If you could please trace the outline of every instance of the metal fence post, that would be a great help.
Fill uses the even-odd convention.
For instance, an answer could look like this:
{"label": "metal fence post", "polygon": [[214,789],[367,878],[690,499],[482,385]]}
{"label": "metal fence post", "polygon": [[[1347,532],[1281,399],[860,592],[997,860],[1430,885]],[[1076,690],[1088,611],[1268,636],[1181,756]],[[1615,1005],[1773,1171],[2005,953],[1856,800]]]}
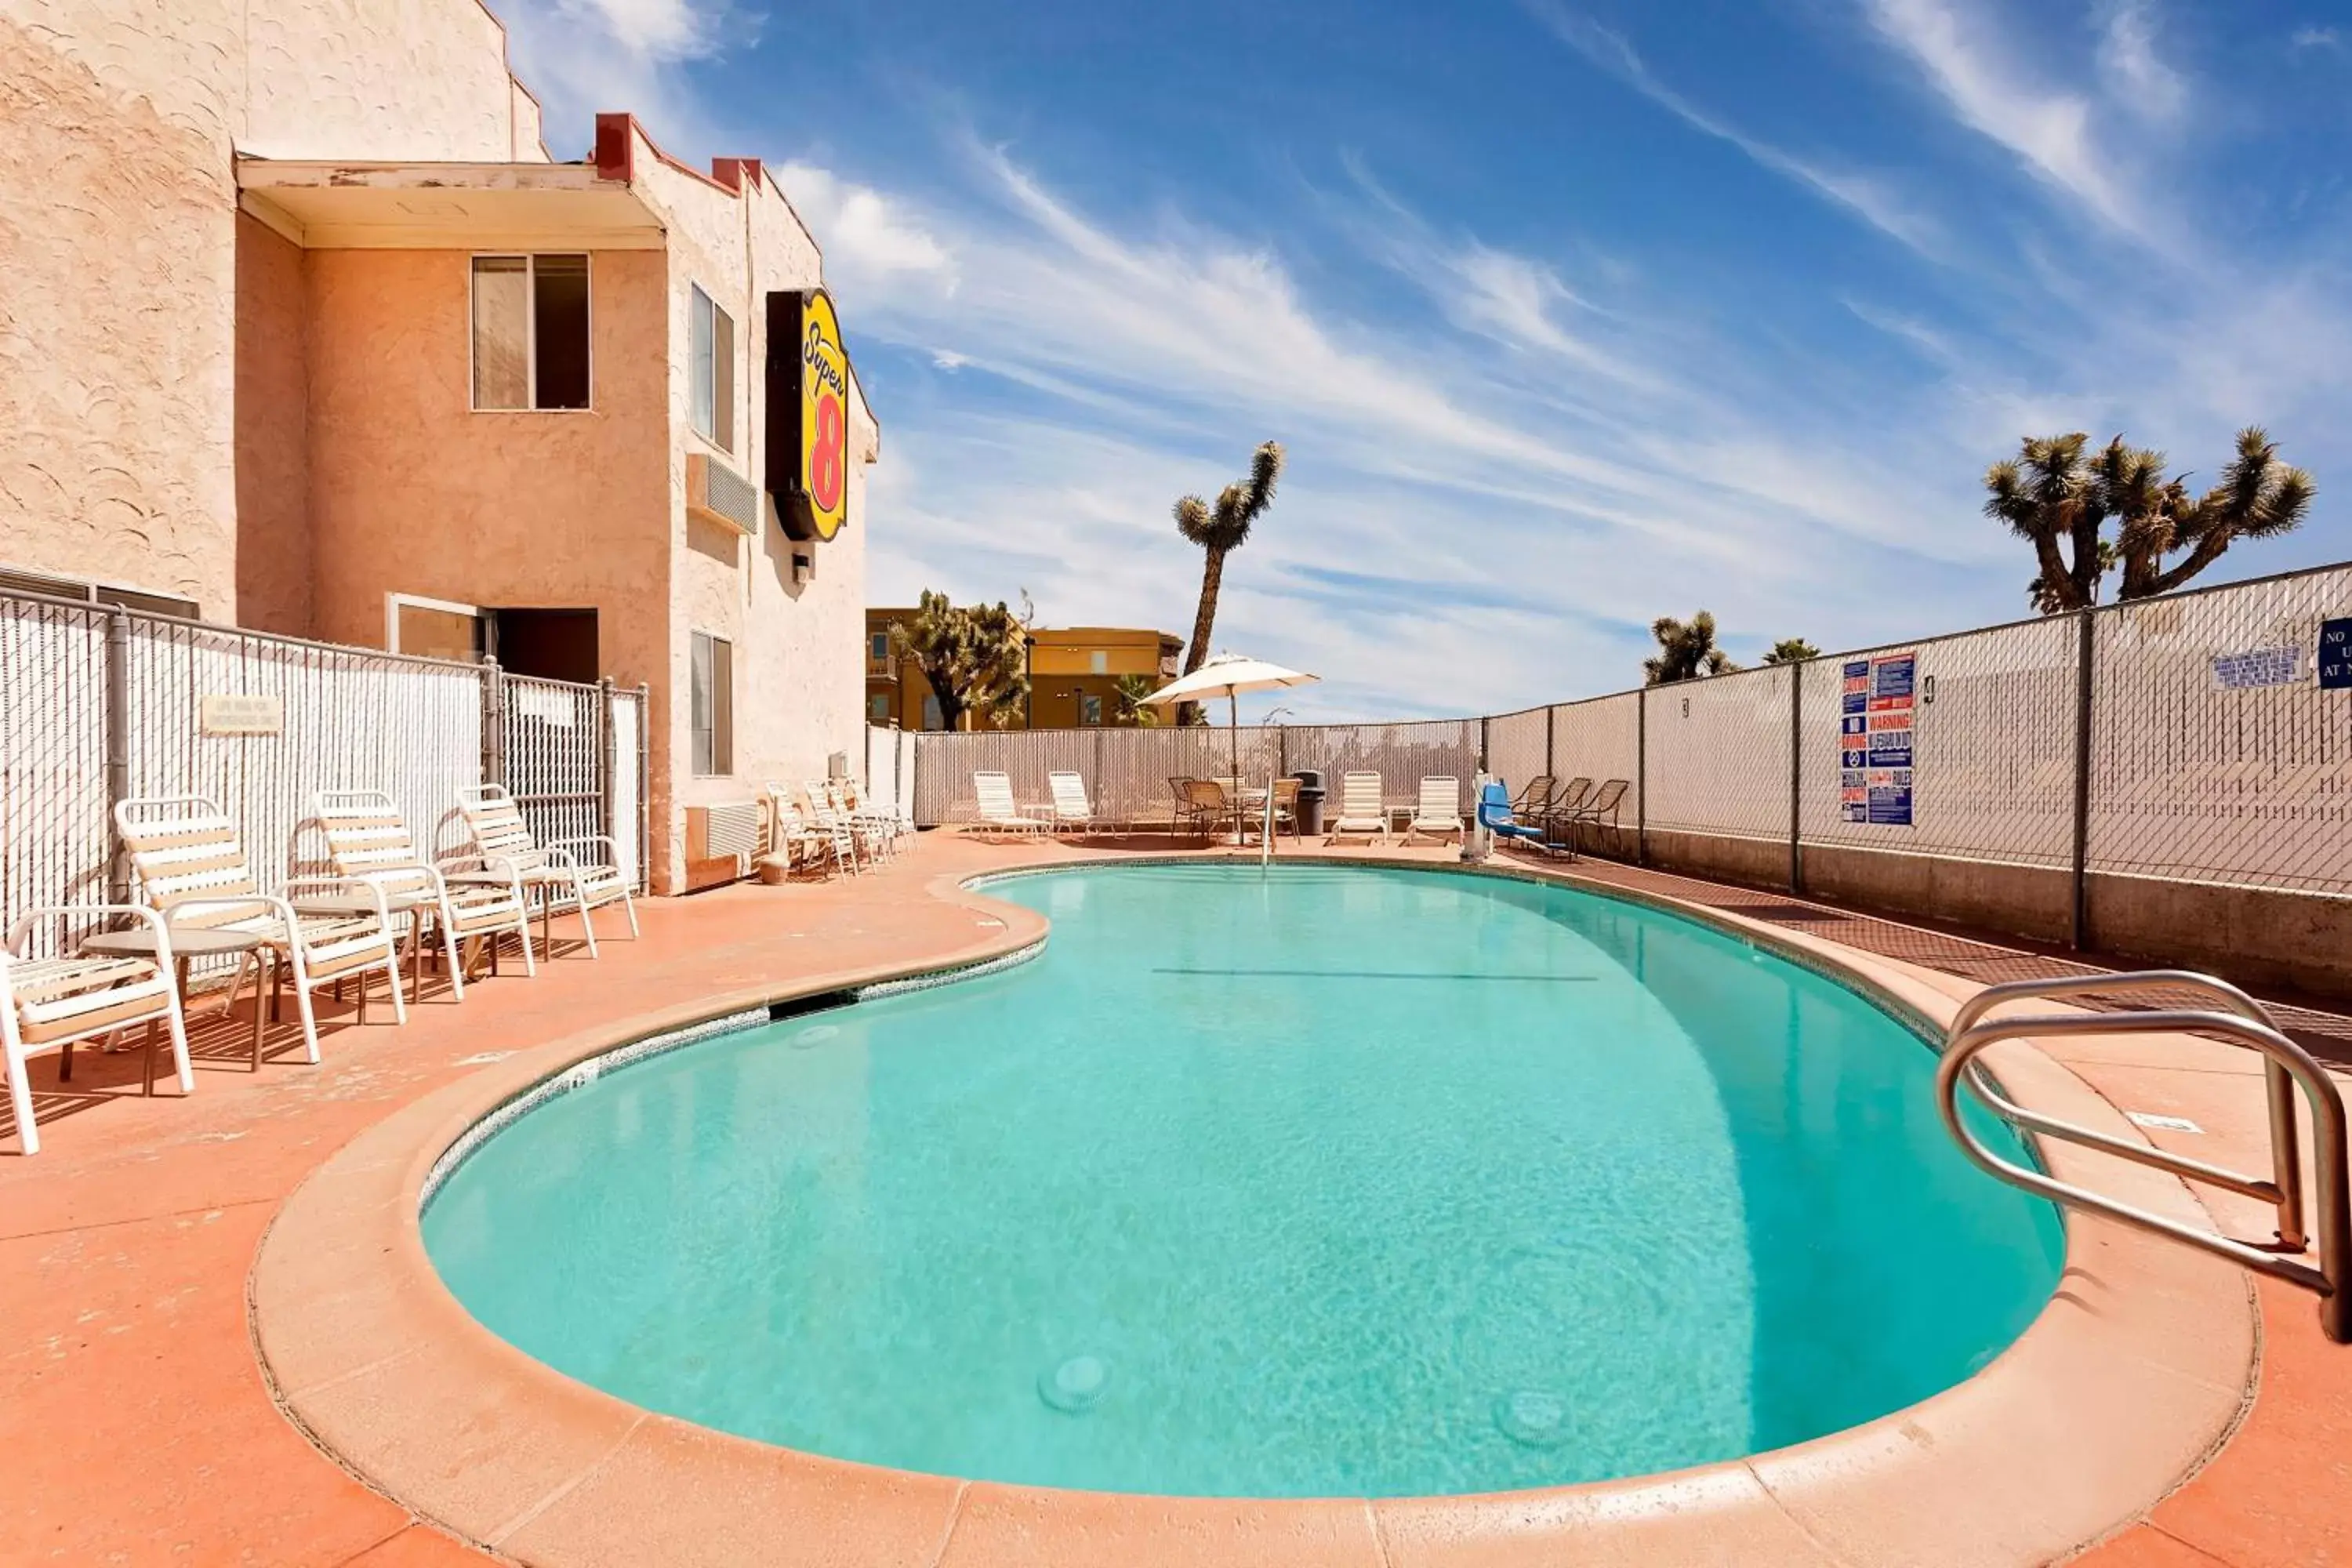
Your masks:
{"label": "metal fence post", "polygon": [[1476,768],[1477,773],[1484,773],[1488,771],[1490,718],[1483,716],[1479,720],[1479,738]]}
{"label": "metal fence post", "polygon": [[608,674],[598,679],[599,724],[597,763],[599,831],[609,839],[614,837],[615,826],[614,780],[614,682]]}
{"label": "metal fence post", "polygon": [[2087,859],[2091,795],[2092,735],[2095,609],[2080,610],[2077,687],[2071,929],[2071,945],[2079,952],[2088,946]]}
{"label": "metal fence post", "polygon": [[637,688],[637,742],[636,746],[638,830],[637,839],[638,887],[640,891],[650,891],[650,837],[652,813],[650,795],[650,740],[652,732],[649,682],[641,682]]}
{"label": "metal fence post", "polygon": [[1545,734],[1545,757],[1543,773],[1549,787],[1557,784],[1554,752],[1555,745],[1555,727],[1556,709],[1547,704],[1545,710],[1546,730]]}
{"label": "metal fence post", "polygon": [[1277,761],[1279,775],[1288,777],[1290,773],[1287,759],[1286,726],[1276,725],[1277,745]]}
{"label": "metal fence post", "polygon": [[1791,662],[1788,667],[1791,682],[1789,791],[1790,795],[1789,858],[1789,882],[1791,894],[1801,894],[1803,888],[1801,848],[1801,760],[1802,743],[1801,702],[1803,664]]}
{"label": "metal fence post", "polygon": [[1637,798],[1637,865],[1647,866],[1646,812],[1648,793],[1646,769],[1647,697],[1649,689],[1645,686],[1637,689],[1637,758],[1636,762]]}
{"label": "metal fence post", "polygon": [[107,830],[111,849],[108,877],[108,900],[119,904],[130,902],[131,865],[127,850],[115,828],[115,808],[130,796],[130,752],[132,721],[130,708],[129,678],[130,644],[128,614],[121,605],[110,609],[106,624],[104,662],[105,785],[108,809]]}
{"label": "metal fence post", "polygon": [[504,677],[495,658],[485,658],[481,665],[482,707],[481,773],[484,784],[505,784]]}

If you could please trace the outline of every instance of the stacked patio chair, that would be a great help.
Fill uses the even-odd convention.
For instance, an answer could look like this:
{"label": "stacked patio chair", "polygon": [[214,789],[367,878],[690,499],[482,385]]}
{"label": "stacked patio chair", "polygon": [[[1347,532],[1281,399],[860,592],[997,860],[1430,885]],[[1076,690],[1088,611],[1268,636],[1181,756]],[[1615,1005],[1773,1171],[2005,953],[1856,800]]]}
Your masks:
{"label": "stacked patio chair", "polygon": [[428,930],[439,939],[449,971],[453,997],[462,1001],[470,964],[486,951],[490,973],[497,974],[499,938],[510,931],[519,941],[527,975],[536,976],[536,963],[529,930],[529,908],[520,881],[511,870],[445,871],[428,863],[419,851],[395,803],[381,789],[323,790],[313,795],[313,813],[325,834],[331,864],[342,878],[379,889],[394,919],[408,922],[413,963],[420,966]]}
{"label": "stacked patio chair", "polygon": [[[592,911],[618,901],[625,909],[632,938],[640,935],[628,876],[621,868],[616,846],[608,835],[579,835],[541,845],[535,839],[510,793],[503,785],[489,784],[460,790],[459,804],[477,861],[484,870],[509,875],[536,907],[541,921],[541,948],[553,955],[550,932],[553,913],[562,909],[576,910],[582,919],[588,956],[598,956]],[[583,858],[583,849],[602,854]]]}
{"label": "stacked patio chair", "polygon": [[838,834],[845,837],[851,850],[847,867],[853,875],[871,866],[879,856],[872,826],[862,824],[841,805],[836,784],[828,780],[805,780],[802,789],[816,830],[829,837]]}
{"label": "stacked patio chair", "polygon": [[1608,780],[1582,804],[1559,816],[1558,819],[1572,856],[1576,849],[1576,837],[1579,830],[1589,827],[1596,833],[1605,826],[1613,837],[1622,835],[1622,829],[1619,819],[1622,802],[1631,787],[1631,781],[1620,778]]}
{"label": "stacked patio chair", "polygon": [[[26,1071],[26,1056],[37,1050],[57,1049],[68,1055],[75,1042],[145,1026],[144,1093],[152,1091],[158,1026],[167,1026],[180,1091],[190,1094],[194,1088],[167,926],[156,910],[140,906],[96,904],[29,909],[9,930],[0,955],[0,1068],[4,1067],[21,1154],[35,1155],[40,1147]],[[152,928],[156,957],[30,956],[27,941],[37,922],[44,918],[128,917]]]}
{"label": "stacked patio chair", "polygon": [[814,814],[805,817],[789,788],[772,784],[766,790],[771,817],[771,854],[783,857],[787,875],[793,868],[819,868],[829,879],[835,869],[853,875],[860,869],[855,837],[846,824],[828,811],[821,824]]}
{"label": "stacked patio chair", "polygon": [[[175,928],[195,928],[253,938],[253,953],[241,958],[229,997],[232,1005],[248,961],[256,963],[256,1008],[261,1006],[258,959],[269,959],[274,988],[287,977],[292,983],[309,1063],[320,1061],[312,994],[317,989],[352,980],[359,986],[359,1022],[364,1025],[370,976],[381,967],[389,984],[396,1023],[405,1024],[405,1011],[398,970],[396,931],[381,889],[338,876],[288,879],[283,895],[263,893],[245,855],[236,827],[215,803],[201,795],[126,798],[113,808],[117,832],[129,853],[144,899]],[[341,894],[344,905],[331,910],[293,901],[307,893]]]}

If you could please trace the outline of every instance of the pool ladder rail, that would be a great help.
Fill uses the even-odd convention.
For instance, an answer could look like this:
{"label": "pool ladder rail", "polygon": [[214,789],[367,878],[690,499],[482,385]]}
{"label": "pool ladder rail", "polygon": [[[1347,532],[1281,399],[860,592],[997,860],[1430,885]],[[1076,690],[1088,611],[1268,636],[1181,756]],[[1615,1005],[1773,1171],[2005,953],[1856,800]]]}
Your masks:
{"label": "pool ladder rail", "polygon": [[[2317,1293],[2323,1331],[2336,1343],[2352,1342],[2352,1199],[2347,1198],[2346,1111],[2337,1088],[2315,1058],[2280,1032],[2256,1000],[2215,977],[2187,971],[2148,971],[2014,982],[1988,987],[1963,1005],[1951,1022],[1937,1076],[1937,1108],[1946,1129],[1969,1160],[2000,1181],[2074,1208],[2099,1214]],[[2012,1038],[2191,1031],[2250,1047],[2264,1057],[2273,1175],[2258,1178],[2028,1110],[2007,1098],[1975,1059],[1992,1044]],[[1956,1098],[1964,1075],[1972,1092],[1995,1114],[2015,1126],[2084,1146],[2273,1205],[2278,1215],[2276,1251],[2214,1234],[2127,1205],[2003,1159],[1984,1146],[1962,1123]],[[1987,1016],[2005,1002],[2155,991],[2189,992],[2221,1008]],[[2314,1225],[2306,1231],[2295,1096],[2298,1086],[2312,1106],[2315,1140]],[[2315,1242],[2316,1266],[2292,1256],[2311,1250]]]}

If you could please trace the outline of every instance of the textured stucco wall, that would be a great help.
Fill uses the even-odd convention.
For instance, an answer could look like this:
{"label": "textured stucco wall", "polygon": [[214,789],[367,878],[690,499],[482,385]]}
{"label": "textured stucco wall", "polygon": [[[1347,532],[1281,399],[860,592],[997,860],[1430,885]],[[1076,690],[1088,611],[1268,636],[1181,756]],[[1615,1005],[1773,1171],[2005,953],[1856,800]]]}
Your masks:
{"label": "textured stucco wall", "polygon": [[310,486],[318,636],[376,647],[385,642],[385,595],[397,592],[488,606],[596,607],[602,666],[622,684],[661,683],[667,666],[666,585],[668,578],[665,260],[658,251],[593,252],[591,258],[592,410],[559,412],[475,412],[470,405],[467,255],[462,252],[319,250],[309,253]]}
{"label": "textured stucco wall", "polygon": [[[865,475],[861,456],[877,445],[873,422],[862,406],[853,411],[848,522],[834,542],[816,545],[816,580],[796,586],[792,583],[790,544],[768,506],[760,538],[748,540],[685,519],[684,476],[687,455],[703,451],[760,486],[764,483],[765,292],[814,286],[821,279],[819,253],[784,201],[762,180],[740,196],[666,163],[640,138],[633,159],[638,192],[666,218],[671,260],[669,373],[672,426],[670,530],[678,545],[670,601],[674,629],[667,694],[656,692],[653,805],[656,822],[669,824],[670,858],[656,885],[669,886],[683,879],[683,819],[687,805],[751,798],[763,783],[824,776],[829,753],[844,750],[862,772]],[[690,288],[698,284],[737,322],[738,431],[733,452],[720,452],[691,430],[688,379]],[[736,648],[735,769],[727,778],[697,778],[690,773],[690,657],[695,630],[727,637]]]}
{"label": "textured stucco wall", "polygon": [[[215,619],[239,615],[237,353],[235,308],[240,269],[232,156],[237,148],[283,157],[538,158],[536,133],[519,144],[502,31],[476,0],[0,0],[0,563],[184,594]],[[282,613],[283,596],[265,595],[268,616]]]}
{"label": "textured stucco wall", "polygon": [[47,9],[9,2],[0,29],[0,563],[184,595],[224,619],[234,611],[231,302],[236,276],[224,117],[217,81],[236,37],[195,5],[155,45],[136,18],[89,17],[86,30],[62,37],[43,31]]}
{"label": "textured stucco wall", "polygon": [[236,617],[237,624],[290,635],[307,635],[311,627],[312,544],[308,518],[308,319],[305,253],[266,226],[240,213],[235,226],[236,280],[234,431],[236,518]]}

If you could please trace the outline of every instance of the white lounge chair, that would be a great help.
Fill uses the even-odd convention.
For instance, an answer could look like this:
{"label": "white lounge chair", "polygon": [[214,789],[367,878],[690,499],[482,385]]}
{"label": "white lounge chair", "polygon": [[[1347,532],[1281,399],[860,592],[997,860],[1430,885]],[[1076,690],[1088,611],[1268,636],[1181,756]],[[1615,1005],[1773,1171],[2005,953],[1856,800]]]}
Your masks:
{"label": "white lounge chair", "polygon": [[[829,837],[837,836],[850,851],[847,860],[842,862],[854,875],[870,866],[878,857],[878,847],[871,827],[862,824],[846,809],[837,784],[829,780],[808,780],[803,782],[803,794],[817,831]],[[836,860],[841,858],[836,845]]]}
{"label": "white lounge chair", "polygon": [[[11,926],[0,955],[0,1067],[4,1067],[22,1155],[31,1156],[40,1149],[26,1064],[31,1051],[68,1048],[76,1042],[143,1024],[147,1030],[146,1089],[152,1091],[156,1025],[167,1025],[180,1089],[188,1094],[194,1088],[167,926],[153,909],[121,905],[45,906],[28,910]],[[46,917],[129,916],[152,928],[156,957],[59,956],[36,959],[21,951],[37,921]]]}
{"label": "white lounge chair", "polygon": [[1460,810],[1460,780],[1452,776],[1431,775],[1423,777],[1416,808],[1404,837],[1408,844],[1417,836],[1460,840],[1464,835],[1464,821]]}
{"label": "white lounge chair", "polygon": [[846,826],[828,813],[829,824],[822,826],[804,816],[788,787],[771,784],[766,790],[770,812],[771,856],[782,858],[786,875],[797,868],[820,867],[829,878],[835,868],[854,874],[857,868],[854,837]]}
{"label": "white lounge chair", "polygon": [[[381,889],[335,875],[288,879],[283,895],[263,894],[241,846],[236,826],[212,800],[194,795],[126,799],[113,809],[117,830],[131,858],[142,896],[174,928],[199,928],[253,938],[254,951],[289,969],[309,1063],[320,1061],[311,993],[351,977],[359,986],[360,1022],[364,1024],[369,976],[380,967],[388,978],[396,1023],[405,1024],[405,1010],[398,972],[396,931]],[[367,913],[301,905],[304,894],[338,894],[346,904],[369,905]],[[261,1005],[257,965],[256,1007]]]}
{"label": "white lounge chair", "polygon": [[1339,810],[1327,828],[1327,844],[1346,837],[1363,837],[1369,840],[1386,839],[1391,830],[1384,802],[1384,786],[1381,775],[1376,773],[1349,773],[1342,774]]}
{"label": "white lounge chair", "polygon": [[977,771],[972,773],[977,811],[981,826],[992,832],[1018,835],[1033,835],[1045,833],[1053,825],[1044,820],[1020,814],[1007,773]]}
{"label": "white lounge chair", "polygon": [[[459,790],[459,806],[482,869],[509,874],[540,906],[543,948],[553,954],[549,932],[552,913],[566,906],[581,914],[589,957],[598,955],[592,910],[614,902],[623,903],[633,939],[640,934],[627,875],[620,869],[616,846],[607,835],[583,835],[538,845],[510,793],[501,784],[486,784]],[[583,859],[576,850],[602,848],[601,859]]]}
{"label": "white lounge chair", "polygon": [[[530,936],[528,902],[518,877],[507,870],[446,871],[428,863],[418,851],[403,816],[388,794],[379,790],[324,790],[313,795],[313,811],[325,834],[331,863],[341,876],[381,889],[393,916],[431,925],[439,938],[449,967],[453,996],[462,1001],[467,971],[464,948],[487,949],[492,973],[496,973],[498,938],[509,931],[519,938],[527,974],[536,976],[536,962]],[[413,931],[420,960],[425,931]]]}
{"label": "white lounge chair", "polygon": [[1076,772],[1053,772],[1048,774],[1055,828],[1058,830],[1074,828],[1085,836],[1092,836],[1097,824],[1083,778]]}

